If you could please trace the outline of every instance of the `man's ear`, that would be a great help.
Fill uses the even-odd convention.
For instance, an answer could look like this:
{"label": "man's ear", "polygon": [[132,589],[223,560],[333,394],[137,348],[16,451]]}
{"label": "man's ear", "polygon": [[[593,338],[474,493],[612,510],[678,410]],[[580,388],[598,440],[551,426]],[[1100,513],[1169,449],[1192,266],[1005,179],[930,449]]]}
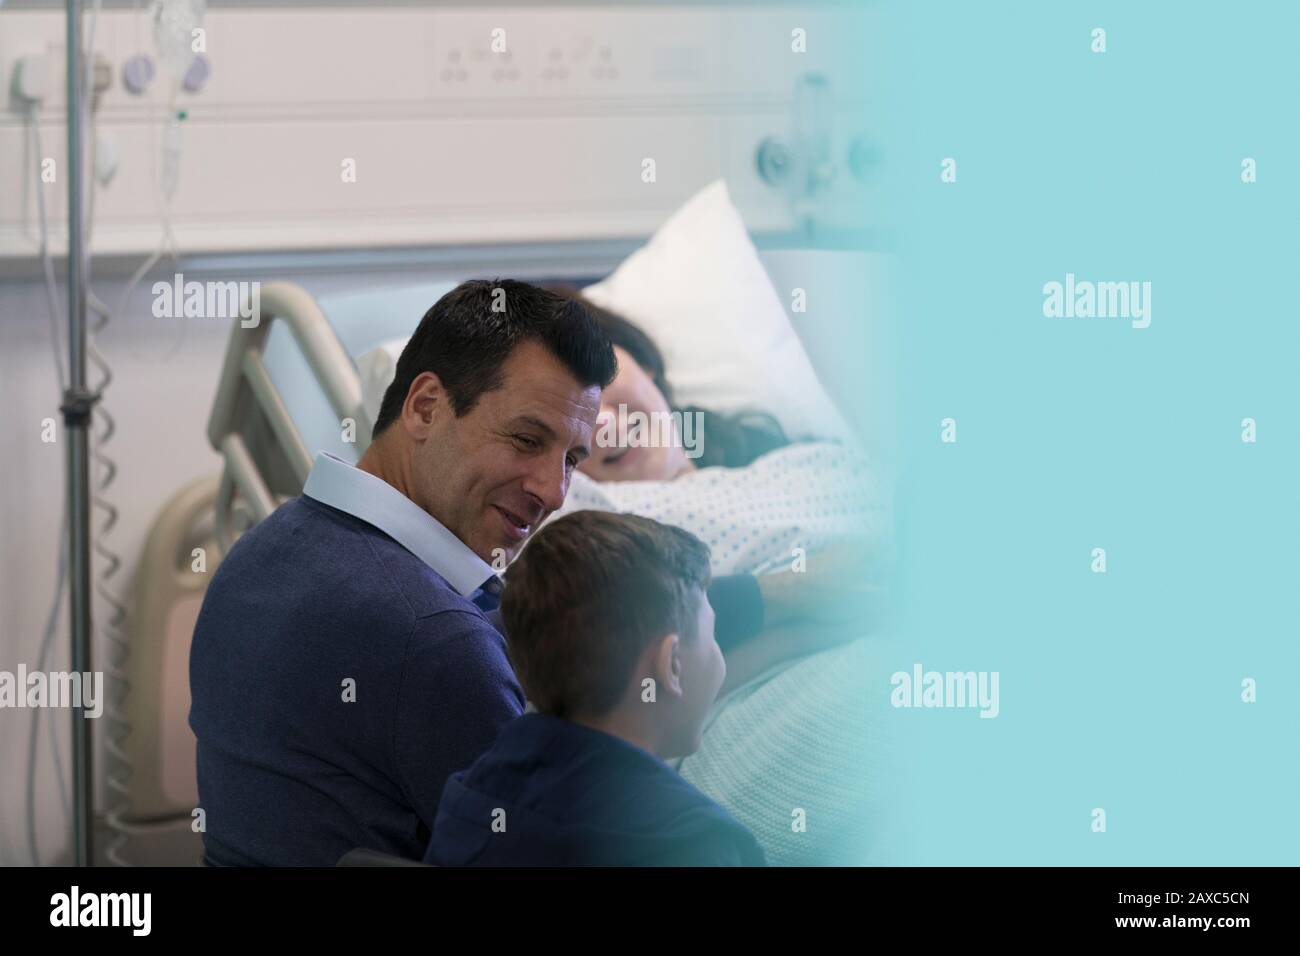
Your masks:
{"label": "man's ear", "polygon": [[651,647],[651,656],[653,675],[659,688],[675,697],[682,697],[681,660],[678,652],[680,643],[679,637],[674,631],[658,639]]}
{"label": "man's ear", "polygon": [[412,382],[403,405],[400,418],[403,426],[412,439],[425,439],[440,414],[450,410],[447,394],[438,376],[434,372],[427,371],[419,374]]}

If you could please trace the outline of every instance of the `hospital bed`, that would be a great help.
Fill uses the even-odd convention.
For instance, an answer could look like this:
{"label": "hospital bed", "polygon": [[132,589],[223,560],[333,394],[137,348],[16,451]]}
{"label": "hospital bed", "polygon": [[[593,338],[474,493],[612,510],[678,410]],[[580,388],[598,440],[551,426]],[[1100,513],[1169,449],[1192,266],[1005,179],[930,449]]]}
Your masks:
{"label": "hospital bed", "polygon": [[[206,582],[238,534],[268,516],[283,501],[300,493],[316,452],[325,451],[355,462],[369,443],[374,408],[366,403],[366,377],[376,372],[380,344],[409,335],[430,305],[463,277],[451,275],[434,280],[316,296],[291,281],[262,285],[260,321],[254,328],[233,324],[206,433],[222,458],[221,474],[182,490],[160,513],[137,575],[136,648],[129,661],[127,713],[133,728],[125,746],[132,769],[127,813],[131,839],[121,855],[130,862],[189,865],[197,863],[202,845],[191,821],[198,800],[194,769],[195,742],[188,726],[189,695],[187,666],[190,640]],[[796,329],[825,386],[850,418],[870,399],[862,388],[860,355],[874,331],[807,325]],[[760,259],[778,289],[807,281],[811,266],[857,279],[866,259],[858,253],[760,249]],[[210,545],[205,576],[183,573],[195,546]],[[557,275],[545,280],[582,286],[593,280],[584,275]],[[486,262],[477,276],[501,271]]]}

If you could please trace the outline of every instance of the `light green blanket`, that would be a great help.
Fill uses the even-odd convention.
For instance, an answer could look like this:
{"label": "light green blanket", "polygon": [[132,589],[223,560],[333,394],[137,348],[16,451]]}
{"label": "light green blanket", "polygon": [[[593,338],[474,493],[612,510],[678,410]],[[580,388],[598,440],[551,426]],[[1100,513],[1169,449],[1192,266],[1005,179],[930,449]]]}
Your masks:
{"label": "light green blanket", "polygon": [[888,679],[879,675],[872,640],[865,638],[800,660],[738,689],[716,705],[698,752],[679,762],[681,775],[723,806],[755,834],[771,865],[860,865],[872,862],[873,834],[881,831],[880,794],[888,785],[888,745],[881,731],[882,696],[888,692]]}

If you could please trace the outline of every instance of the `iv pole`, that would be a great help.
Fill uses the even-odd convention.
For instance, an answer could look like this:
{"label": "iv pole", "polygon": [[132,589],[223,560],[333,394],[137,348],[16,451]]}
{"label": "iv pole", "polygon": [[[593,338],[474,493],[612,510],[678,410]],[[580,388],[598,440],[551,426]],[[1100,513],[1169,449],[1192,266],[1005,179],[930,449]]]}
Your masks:
{"label": "iv pole", "polygon": [[[69,523],[71,671],[85,675],[91,674],[91,579],[89,467],[89,429],[93,407],[99,396],[86,388],[86,255],[83,219],[83,187],[85,74],[81,46],[81,0],[67,0],[66,46],[67,60],[68,232],[69,360],[69,382],[60,407],[63,416],[67,454],[66,488]],[[73,841],[76,865],[83,868],[93,863],[93,826],[94,812],[92,726],[83,706],[71,709],[73,724],[72,802],[73,806]]]}

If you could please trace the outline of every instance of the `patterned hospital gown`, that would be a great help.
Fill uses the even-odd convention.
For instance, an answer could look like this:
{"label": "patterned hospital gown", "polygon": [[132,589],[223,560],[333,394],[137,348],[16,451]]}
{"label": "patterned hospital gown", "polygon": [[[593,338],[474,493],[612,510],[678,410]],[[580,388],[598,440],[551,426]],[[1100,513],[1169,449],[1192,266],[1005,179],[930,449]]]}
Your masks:
{"label": "patterned hospital gown", "polygon": [[[857,864],[871,861],[879,822],[879,785],[889,748],[877,732],[882,706],[880,688],[888,689],[888,676],[877,644],[870,635],[783,667],[731,693],[714,707],[700,750],[678,764],[683,776],[724,806],[755,834],[773,865]],[[711,547],[713,574],[766,573],[790,569],[800,547],[810,556],[819,548],[850,538],[867,538],[882,574],[891,562],[890,511],[878,478],[859,451],[836,443],[808,442],[777,449],[743,468],[714,467],[691,472],[671,481],[597,482],[580,473],[573,478],[564,507],[551,518],[582,509],[630,512],[688,529]]]}
{"label": "patterned hospital gown", "polygon": [[742,468],[710,467],[689,472],[672,481],[596,482],[580,472],[574,474],[564,505],[550,520],[573,511],[588,509],[634,513],[689,530],[711,547],[713,574],[764,573],[791,568],[798,547],[808,554],[840,540],[865,537],[886,540],[888,511],[872,472],[859,452],[833,442],[808,442],[789,445],[771,452]]}

